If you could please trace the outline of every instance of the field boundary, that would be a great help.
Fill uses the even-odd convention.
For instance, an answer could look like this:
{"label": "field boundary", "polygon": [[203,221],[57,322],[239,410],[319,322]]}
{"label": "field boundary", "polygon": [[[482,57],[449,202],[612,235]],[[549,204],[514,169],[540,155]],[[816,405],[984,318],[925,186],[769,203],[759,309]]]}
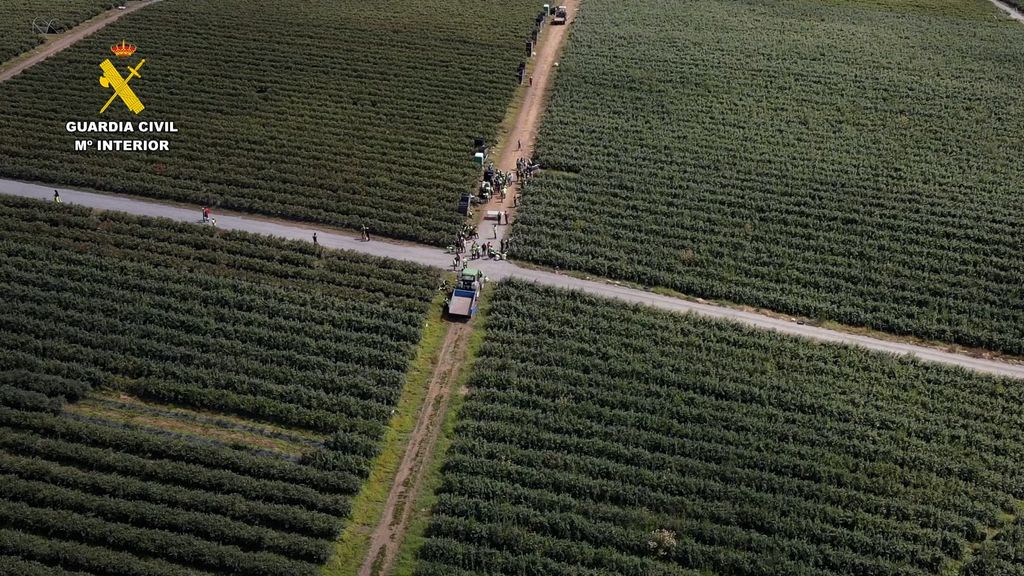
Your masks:
{"label": "field boundary", "polygon": [[431,462],[428,463],[426,474],[420,491],[412,506],[413,514],[409,521],[403,541],[397,552],[396,559],[391,572],[385,576],[413,576],[418,552],[426,539],[426,533],[442,480],[441,469],[454,438],[459,413],[469,392],[467,385],[476,363],[487,332],[487,321],[490,309],[490,297],[493,292],[493,285],[485,289],[476,321],[477,325],[469,337],[465,359],[455,381],[453,394],[442,424],[440,433]]}
{"label": "field boundary", "polygon": [[343,531],[335,543],[332,555],[320,572],[325,576],[348,576],[356,573],[369,549],[371,532],[383,516],[388,493],[395,480],[402,457],[423,407],[431,377],[439,360],[443,343],[452,326],[441,319],[444,295],[439,293],[430,306],[424,331],[394,415],[388,425],[380,454],[374,459],[370,473],[352,504],[352,511]]}
{"label": "field boundary", "polygon": [[[515,278],[681,313],[691,313],[818,341],[856,346],[880,352],[914,357],[919,360],[953,366],[982,373],[1024,380],[1024,363],[1019,360],[978,357],[895,340],[885,339],[806,324],[798,321],[731,307],[712,301],[686,300],[631,287],[621,282],[579,277],[506,261],[478,260],[473,263],[492,280]],[[452,255],[435,247],[377,240],[362,242],[352,233],[262,217],[218,214],[217,228],[311,242],[313,232],[317,231],[320,245],[381,257],[407,261],[442,269],[451,269]],[[199,211],[158,202],[58,187],[63,202],[92,208],[194,223],[198,221]],[[45,200],[53,195],[54,187],[0,179],[0,194]]]}
{"label": "field boundary", "polygon": [[127,6],[123,10],[115,8],[101,13],[81,23],[70,30],[6,62],[0,63],[0,82],[7,81],[27,69],[70,47],[79,41],[97,32],[126,15],[134,12],[161,0],[138,0]]}
{"label": "field boundary", "polygon": [[406,446],[375,528],[369,536],[365,555],[357,573],[361,576],[379,576],[389,573],[404,538],[406,529],[428,468],[433,461],[434,452],[452,395],[456,377],[460,372],[466,356],[468,338],[472,333],[473,321],[463,324],[451,324],[447,331],[413,430]]}
{"label": "field boundary", "polygon": [[[536,47],[536,55],[528,65],[528,80],[522,91],[522,97],[515,102],[515,117],[510,120],[510,127],[495,147],[497,158],[494,166],[499,170],[515,174],[518,157],[530,158],[534,150],[539,130],[550,96],[550,86],[574,19],[578,12],[581,0],[564,0],[569,14],[569,22],[559,26],[552,25],[550,15],[546,20]],[[477,209],[483,213],[488,210],[504,211],[508,217],[508,225],[493,227],[492,223],[482,218],[476,223],[481,242],[490,239],[498,242],[506,236],[514,219],[517,208],[514,198],[521,185],[516,183],[511,194],[503,200],[498,194],[494,195],[488,203]]]}

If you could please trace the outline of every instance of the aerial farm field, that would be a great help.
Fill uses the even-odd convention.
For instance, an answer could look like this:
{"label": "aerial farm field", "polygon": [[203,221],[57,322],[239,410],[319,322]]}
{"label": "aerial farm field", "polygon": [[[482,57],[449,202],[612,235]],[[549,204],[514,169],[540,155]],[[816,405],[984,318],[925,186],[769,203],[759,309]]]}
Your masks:
{"label": "aerial farm field", "polygon": [[397,400],[439,276],[423,267],[336,251],[321,254],[309,243],[287,242],[181,224],[47,205],[34,200],[0,199],[0,290],[5,295],[0,321],[0,569],[43,574],[191,575],[222,574],[295,576],[317,574],[349,513],[351,499],[363,482]]}
{"label": "aerial farm field", "polygon": [[[0,86],[0,176],[85,187],[357,228],[366,225],[374,233],[438,244],[452,240],[463,218],[456,212],[459,197],[477,177],[472,160],[473,136],[493,137],[515,89],[515,72],[538,5],[526,0],[461,3],[448,0],[391,0],[369,3],[352,0],[220,0],[214,1],[164,0],[128,16]],[[74,151],[74,139],[111,137],[105,133],[68,134],[65,123],[78,120],[174,122],[178,132],[166,135],[169,151],[132,154]],[[108,47],[125,39],[139,48],[134,59],[146,58],[140,77],[130,83],[146,108],[138,118],[120,104],[98,116],[108,91],[97,84],[100,61],[112,56]]]}
{"label": "aerial farm field", "polygon": [[[1024,508],[1024,416],[1020,410],[1024,392],[1016,381],[1002,381],[851,348],[825,345],[694,317],[674,315],[519,282],[499,284],[486,323],[486,335],[443,469],[443,482],[416,574],[466,576],[474,574],[610,574],[644,576],[718,574],[761,576],[891,575],[912,576],[952,574],[979,548],[1008,539],[999,550],[1005,564],[1020,558],[1016,529],[1001,533]],[[974,561],[984,575],[1020,573],[981,569]]]}
{"label": "aerial farm field", "polygon": [[43,36],[36,32],[34,22],[45,29],[49,23],[60,29],[67,29],[114,6],[117,3],[110,0],[3,0],[0,4],[0,64],[34,47],[42,42]]}
{"label": "aerial farm field", "polygon": [[962,571],[962,576],[1019,576],[1024,575],[1024,518],[1019,517],[1013,526],[1002,532],[984,545],[964,567]]}
{"label": "aerial farm field", "polygon": [[1024,29],[985,0],[775,1],[698,0],[687,2],[588,0],[575,22],[539,137],[538,157],[547,170],[527,188],[514,232],[514,257],[797,315],[1014,354],[1024,354],[1024,169],[1019,152],[1024,145],[1021,79],[1024,75]]}

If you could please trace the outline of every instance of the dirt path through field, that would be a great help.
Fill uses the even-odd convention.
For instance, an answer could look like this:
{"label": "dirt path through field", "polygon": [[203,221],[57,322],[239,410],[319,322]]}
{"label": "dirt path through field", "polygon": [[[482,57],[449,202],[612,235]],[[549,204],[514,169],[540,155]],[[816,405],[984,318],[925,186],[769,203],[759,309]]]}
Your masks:
{"label": "dirt path through field", "polygon": [[[679,313],[695,313],[706,317],[737,322],[753,327],[824,342],[840,343],[893,354],[912,356],[925,361],[957,366],[984,373],[1024,379],[1024,363],[1003,359],[984,351],[958,351],[945,345],[917,344],[878,335],[865,335],[807,324],[797,319],[700,300],[691,300],[620,285],[616,282],[599,278],[585,279],[506,261],[480,260],[473,263],[493,281],[516,278],[556,287],[578,290],[592,294]],[[436,247],[380,240],[360,242],[358,233],[250,215],[217,213],[217,229],[241,231],[309,242],[313,230],[319,231],[319,244],[325,247],[349,250],[369,255],[395,259],[451,270],[452,256]],[[0,194],[23,197],[45,201],[51,199],[54,188],[58,188],[65,203],[103,210],[196,223],[199,215],[196,208],[187,208],[157,201],[29,183],[0,178]]]}
{"label": "dirt path through field", "polygon": [[412,515],[413,508],[430,464],[459,370],[466,357],[471,323],[455,323],[450,326],[442,346],[420,413],[392,485],[380,521],[371,535],[368,553],[358,572],[358,576],[378,576],[390,573]]}
{"label": "dirt path through field", "polygon": [[[517,158],[527,158],[532,155],[554,72],[572,22],[576,16],[580,0],[563,0],[569,15],[567,25],[551,26],[551,15],[546,21],[536,47],[536,53],[531,72],[532,81],[528,82],[523,100],[513,126],[501,146],[501,153],[494,165],[498,170],[515,173]],[[496,194],[488,204],[480,206],[479,210],[507,212],[510,224],[515,220],[514,191],[503,200]],[[483,219],[477,227],[481,242],[493,241],[497,242],[508,233],[509,226],[501,225],[495,230],[493,221]]]}
{"label": "dirt path through field", "polygon": [[991,0],[989,1],[1006,13],[1009,17],[1022,23],[1024,23],[1024,13],[1009,5],[999,0]]}
{"label": "dirt path through field", "polygon": [[59,52],[71,46],[80,40],[100,30],[111,23],[126,15],[143,8],[161,0],[140,0],[132,3],[122,10],[116,8],[102,13],[82,23],[52,40],[37,47],[26,53],[0,65],[0,82],[5,81]]}

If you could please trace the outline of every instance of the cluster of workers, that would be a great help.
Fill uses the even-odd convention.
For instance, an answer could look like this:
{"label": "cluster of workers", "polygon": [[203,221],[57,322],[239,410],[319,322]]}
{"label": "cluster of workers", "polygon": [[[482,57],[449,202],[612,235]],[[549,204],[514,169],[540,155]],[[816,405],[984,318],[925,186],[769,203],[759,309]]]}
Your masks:
{"label": "cluster of workers", "polygon": [[[509,241],[505,239],[501,239],[497,244],[491,242],[487,242],[480,244],[474,240],[469,248],[457,249],[452,262],[452,269],[456,271],[468,267],[469,261],[482,258],[495,259],[505,259],[509,245]],[[467,252],[467,256],[463,258],[463,252]]]}

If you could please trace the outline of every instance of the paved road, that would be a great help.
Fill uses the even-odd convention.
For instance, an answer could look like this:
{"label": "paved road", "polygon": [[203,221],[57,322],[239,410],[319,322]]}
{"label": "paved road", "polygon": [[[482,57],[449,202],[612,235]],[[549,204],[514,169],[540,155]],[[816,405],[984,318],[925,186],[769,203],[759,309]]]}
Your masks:
{"label": "paved road", "polygon": [[[1024,379],[1024,365],[983,359],[926,347],[845,333],[711,304],[693,302],[602,282],[585,280],[552,272],[525,268],[507,261],[479,261],[475,266],[483,270],[491,280],[517,278],[557,287],[580,290],[587,293],[676,312],[688,312],[820,341],[856,345],[873,350],[914,356],[922,360],[957,366],[984,373]],[[264,234],[291,239],[311,241],[314,229],[321,245],[450,269],[452,257],[439,249],[425,246],[374,239],[369,242],[360,242],[359,233],[319,230],[313,226],[285,222],[254,216],[215,214],[218,228]],[[163,217],[178,221],[195,222],[201,217],[199,208],[180,207],[149,201],[59,188],[62,199],[66,202],[103,210],[115,210],[137,215]],[[0,193],[46,200],[51,200],[54,188],[0,179]]]}

